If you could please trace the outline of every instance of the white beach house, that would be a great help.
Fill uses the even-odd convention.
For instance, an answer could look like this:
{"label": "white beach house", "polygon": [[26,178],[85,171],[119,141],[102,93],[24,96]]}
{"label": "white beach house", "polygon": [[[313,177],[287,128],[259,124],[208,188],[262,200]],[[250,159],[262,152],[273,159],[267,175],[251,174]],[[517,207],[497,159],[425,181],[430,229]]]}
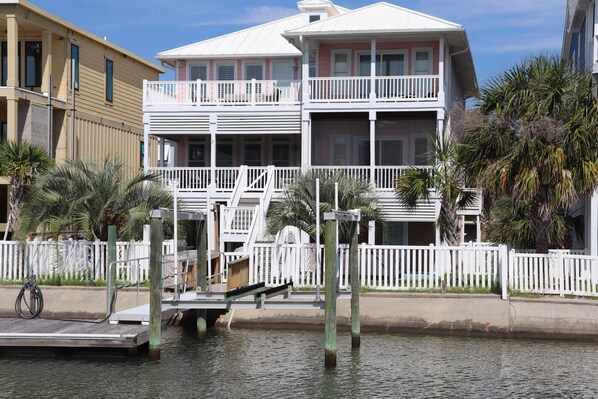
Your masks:
{"label": "white beach house", "polygon": [[[159,138],[161,158],[158,168],[150,167],[149,159],[145,159],[145,169],[177,182],[180,196],[188,208],[213,211],[218,203],[219,231],[210,230],[213,238],[229,248],[264,239],[264,214],[271,201],[275,201],[287,183],[302,171],[313,169],[343,172],[369,181],[380,196],[387,225],[370,227],[369,243],[424,245],[437,242],[440,238],[434,226],[439,209],[438,201],[422,202],[415,211],[406,210],[394,196],[395,180],[409,164],[433,167],[429,158],[430,138],[435,135],[454,134],[451,122],[451,111],[477,92],[477,82],[465,27],[460,25],[384,2],[349,11],[327,0],[305,0],[298,3],[299,12],[293,16],[160,53],[156,57],[175,71],[176,81],[145,82],[143,107],[146,146],[151,136]],[[464,241],[479,238],[480,203],[462,211]]]}

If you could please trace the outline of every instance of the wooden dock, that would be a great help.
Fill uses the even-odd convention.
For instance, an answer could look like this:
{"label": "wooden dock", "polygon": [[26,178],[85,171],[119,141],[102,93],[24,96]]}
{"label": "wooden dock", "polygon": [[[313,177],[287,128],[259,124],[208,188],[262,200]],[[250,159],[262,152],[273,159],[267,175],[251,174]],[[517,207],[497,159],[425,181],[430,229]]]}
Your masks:
{"label": "wooden dock", "polygon": [[148,342],[149,338],[148,327],[137,324],[125,324],[111,325],[107,321],[100,323],[94,323],[46,319],[36,319],[0,318],[0,348],[90,348],[123,349],[132,350]]}

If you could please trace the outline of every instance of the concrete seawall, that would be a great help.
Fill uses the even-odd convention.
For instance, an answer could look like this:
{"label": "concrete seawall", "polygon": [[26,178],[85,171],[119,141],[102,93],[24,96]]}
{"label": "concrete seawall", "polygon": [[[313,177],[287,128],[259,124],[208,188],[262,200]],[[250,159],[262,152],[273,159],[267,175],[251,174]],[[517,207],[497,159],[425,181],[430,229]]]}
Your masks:
{"label": "concrete seawall", "polygon": [[[545,338],[598,340],[598,301],[552,297],[532,298],[513,297],[508,300],[502,300],[495,295],[386,293],[369,293],[361,295],[361,323],[363,332],[404,332],[440,334],[467,336]],[[45,302],[42,316],[49,318],[105,318],[106,300],[106,287],[67,287],[41,286]],[[242,310],[238,309],[219,318],[217,326],[261,328],[323,328],[324,310]],[[21,286],[2,286],[0,290],[0,317],[15,317],[14,304]],[[129,288],[119,291],[116,309],[120,310],[136,305],[137,289]],[[338,327],[347,331],[350,327],[350,300],[338,300]],[[139,302],[146,303],[150,300],[148,289],[141,288]]]}

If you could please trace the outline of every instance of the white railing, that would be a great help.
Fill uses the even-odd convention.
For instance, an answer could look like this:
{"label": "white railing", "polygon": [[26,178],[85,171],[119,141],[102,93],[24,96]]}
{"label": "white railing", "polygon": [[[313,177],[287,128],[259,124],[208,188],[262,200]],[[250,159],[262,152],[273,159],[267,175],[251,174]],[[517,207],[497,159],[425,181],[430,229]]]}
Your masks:
{"label": "white railing", "polygon": [[541,254],[511,251],[509,255],[509,288],[514,291],[547,294],[590,296],[598,296],[598,257],[572,254],[565,251],[556,251],[546,254]]}
{"label": "white railing", "polygon": [[[396,182],[411,166],[377,166],[375,169],[375,180],[376,188],[382,190],[394,190],[396,186]],[[430,166],[421,166],[421,168],[433,168]]]}
{"label": "white railing", "polygon": [[371,81],[370,77],[318,77],[316,78],[309,78],[310,97],[310,101],[315,102],[369,102],[370,94]]}
{"label": "white railing", "polygon": [[188,191],[205,190],[208,186],[210,182],[210,168],[172,167],[165,168],[153,167],[148,169],[148,173],[151,173],[160,176],[165,184],[169,184],[167,182],[176,180],[178,183],[178,191]]}
{"label": "white railing", "polygon": [[438,97],[438,84],[439,80],[438,76],[427,75],[407,76],[383,77],[375,77],[376,97],[378,101],[415,101],[436,100]]}
{"label": "white railing", "polygon": [[374,77],[374,92],[371,93],[372,77],[319,77],[309,78],[310,102],[358,102],[381,101],[385,102],[422,101],[438,100],[439,79],[438,75],[420,75],[416,76],[402,76]]}
{"label": "white railing", "polygon": [[[0,241],[0,281],[22,281],[29,273],[36,274],[38,279],[48,279],[55,278],[88,281],[106,280],[107,260],[107,251],[108,247],[106,242],[78,240],[51,241],[27,241],[23,243],[8,241]],[[149,257],[149,243],[135,242],[116,242],[116,261],[123,262],[129,259]],[[174,243],[170,240],[163,243],[163,254],[173,253],[173,247]],[[142,262],[142,273],[147,274],[148,266],[147,262]]]}
{"label": "white railing", "polygon": [[370,171],[371,171],[369,166],[312,166],[310,169],[314,171],[322,173],[328,176],[332,176],[336,173],[342,173],[349,177],[355,178],[363,180],[369,181],[370,177]]}
{"label": "white railing", "polygon": [[[239,236],[243,236],[243,237],[249,233],[251,225],[257,211],[257,206],[255,207],[221,207],[221,219],[222,233],[228,235]],[[244,238],[238,241],[245,241],[245,238]],[[230,239],[226,240],[230,242]]]}
{"label": "white railing", "polygon": [[195,106],[230,105],[298,105],[300,100],[300,81],[264,80],[250,80],[214,81],[144,81],[144,107],[153,106]]}
{"label": "white railing", "polygon": [[274,187],[274,191],[278,192],[283,190],[287,185],[295,180],[297,176],[301,174],[301,168],[297,167],[275,167],[274,171],[275,175]]}
{"label": "white railing", "polygon": [[[362,244],[358,250],[358,258],[360,274],[360,283],[362,287],[380,290],[424,290],[449,288],[484,288],[489,290],[495,288],[499,285],[500,256],[499,247],[447,247],[425,246],[418,247],[410,246],[374,246]],[[264,282],[268,285],[278,285],[292,281],[296,287],[316,286],[317,282],[323,283],[324,273],[317,273],[315,244],[257,244],[252,247],[250,261],[252,283]],[[349,258],[347,245],[339,248],[339,287],[349,288]],[[323,260],[323,247],[321,247],[321,259]]]}

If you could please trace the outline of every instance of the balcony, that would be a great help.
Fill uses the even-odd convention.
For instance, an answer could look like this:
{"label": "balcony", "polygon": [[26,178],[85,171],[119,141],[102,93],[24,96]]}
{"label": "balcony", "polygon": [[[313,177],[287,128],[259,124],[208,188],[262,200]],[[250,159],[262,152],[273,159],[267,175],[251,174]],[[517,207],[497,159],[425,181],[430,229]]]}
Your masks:
{"label": "balcony", "polygon": [[298,105],[300,101],[300,82],[296,81],[262,80],[223,81],[144,81],[143,103],[144,107],[161,106],[247,106]]}
{"label": "balcony", "polygon": [[[301,81],[258,80],[236,81],[144,81],[144,107],[158,106],[162,107],[179,106],[284,106],[299,105],[301,101]],[[320,77],[308,79],[309,95],[303,102],[322,103],[355,103],[378,102],[382,103],[399,102],[430,102],[438,100],[439,86],[439,75],[419,75],[414,76],[354,77]]]}
{"label": "balcony", "polygon": [[[309,78],[310,102],[317,102],[403,102],[438,101],[439,75],[419,75],[417,76],[406,76],[370,77],[327,77]],[[371,90],[373,81],[374,91]]]}

